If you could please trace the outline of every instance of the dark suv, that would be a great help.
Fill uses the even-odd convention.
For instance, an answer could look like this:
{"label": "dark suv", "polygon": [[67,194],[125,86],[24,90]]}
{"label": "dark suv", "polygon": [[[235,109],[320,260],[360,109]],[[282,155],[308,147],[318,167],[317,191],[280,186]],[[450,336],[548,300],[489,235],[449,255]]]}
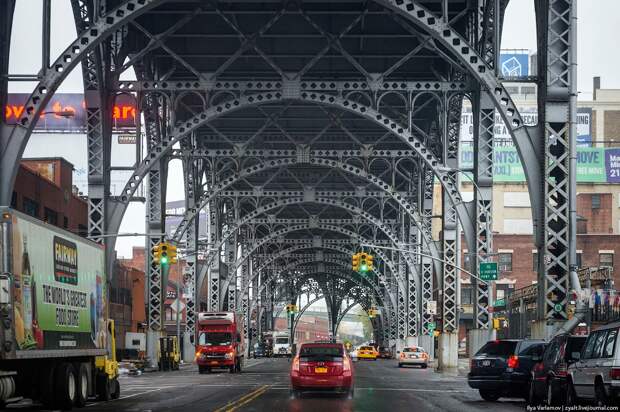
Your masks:
{"label": "dark suv", "polygon": [[522,397],[527,399],[532,367],[537,362],[541,360],[545,345],[543,340],[494,340],[486,343],[475,355],[470,362],[470,372],[468,376],[468,383],[471,388],[478,389],[482,398],[488,401],[494,401],[501,397]]}
{"label": "dark suv", "polygon": [[547,345],[541,362],[537,363],[532,370],[532,378],[530,386],[529,401],[530,405],[537,405],[544,399],[549,406],[558,406],[563,404],[566,392],[567,372],[568,365],[578,361],[581,350],[586,341],[587,336],[572,336],[567,334],[563,334],[553,338]]}

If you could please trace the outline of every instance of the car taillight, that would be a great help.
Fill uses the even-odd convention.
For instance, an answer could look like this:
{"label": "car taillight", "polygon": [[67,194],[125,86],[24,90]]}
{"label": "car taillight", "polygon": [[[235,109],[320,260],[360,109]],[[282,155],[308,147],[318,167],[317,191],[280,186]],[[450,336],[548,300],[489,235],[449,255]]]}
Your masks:
{"label": "car taillight", "polygon": [[561,362],[557,365],[556,370],[556,375],[564,377],[568,376],[567,375],[567,363],[563,362]]}
{"label": "car taillight", "polygon": [[292,370],[298,372],[299,372],[300,368],[299,362],[300,364],[300,362],[298,357],[295,357],[292,364]]}
{"label": "car taillight", "polygon": [[428,354],[424,352],[423,352],[421,356],[422,356],[423,359],[428,359]]}
{"label": "car taillight", "polygon": [[507,364],[508,368],[512,368],[513,369],[518,368],[519,364],[519,360],[518,356],[514,355],[513,355],[509,357],[508,360]]}
{"label": "car taillight", "polygon": [[405,353],[403,352],[401,352],[400,357],[401,359],[405,358]]}
{"label": "car taillight", "polygon": [[348,358],[344,358],[346,359],[343,359],[343,371],[350,371],[351,369],[350,360]]}
{"label": "car taillight", "polygon": [[615,380],[620,379],[620,368],[612,368],[610,371],[610,378]]}

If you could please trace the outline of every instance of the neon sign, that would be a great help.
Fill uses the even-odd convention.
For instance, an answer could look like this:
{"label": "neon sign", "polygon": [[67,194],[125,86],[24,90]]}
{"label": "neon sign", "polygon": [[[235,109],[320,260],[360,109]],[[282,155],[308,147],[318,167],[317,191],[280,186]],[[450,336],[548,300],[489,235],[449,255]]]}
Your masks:
{"label": "neon sign", "polygon": [[[41,114],[40,118],[36,126],[36,130],[54,130],[80,132],[85,131],[88,117],[86,111],[85,103],[83,94],[64,93],[59,93],[54,95],[44,110],[48,114]],[[117,129],[135,127],[136,110],[135,103],[131,97],[126,95],[119,95],[112,109],[113,127]],[[7,103],[4,109],[5,118],[7,123],[11,125],[16,124],[24,113],[25,107],[24,105],[28,97],[28,94],[9,94]],[[55,113],[71,112],[74,116],[61,116]]]}

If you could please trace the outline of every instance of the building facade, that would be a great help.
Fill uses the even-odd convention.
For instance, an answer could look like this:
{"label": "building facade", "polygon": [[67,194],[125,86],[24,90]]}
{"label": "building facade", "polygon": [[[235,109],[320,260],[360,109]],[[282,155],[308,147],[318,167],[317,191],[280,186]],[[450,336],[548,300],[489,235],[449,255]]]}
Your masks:
{"label": "building facade", "polygon": [[88,221],[88,203],[74,188],[72,179],[73,165],[61,157],[48,158],[25,159],[20,163],[12,196],[11,207],[36,218],[82,236],[86,236]]}

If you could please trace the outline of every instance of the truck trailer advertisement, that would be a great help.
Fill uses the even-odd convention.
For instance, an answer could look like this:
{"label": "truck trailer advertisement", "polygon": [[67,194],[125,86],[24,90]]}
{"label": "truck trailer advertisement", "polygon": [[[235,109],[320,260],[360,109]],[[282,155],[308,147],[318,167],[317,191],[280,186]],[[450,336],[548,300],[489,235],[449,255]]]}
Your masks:
{"label": "truck trailer advertisement", "polygon": [[19,350],[48,349],[85,349],[106,348],[106,296],[104,272],[104,251],[93,243],[31,222],[26,218],[12,213],[12,250],[13,294],[16,344]]}

